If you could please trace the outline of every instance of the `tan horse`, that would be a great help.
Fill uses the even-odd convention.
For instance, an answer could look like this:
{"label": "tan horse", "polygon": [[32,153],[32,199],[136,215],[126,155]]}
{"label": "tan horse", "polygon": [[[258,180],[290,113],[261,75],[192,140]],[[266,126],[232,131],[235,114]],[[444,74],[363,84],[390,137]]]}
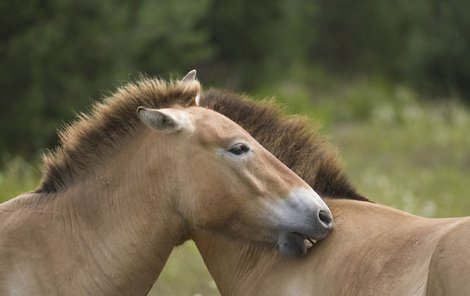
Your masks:
{"label": "tan horse", "polygon": [[335,218],[335,230],[325,239],[313,246],[304,258],[294,259],[280,255],[271,248],[260,244],[244,242],[221,236],[212,232],[197,230],[193,232],[193,238],[222,295],[306,295],[397,295],[470,295],[470,218],[433,219],[420,217],[387,207],[367,202],[352,188],[336,162],[332,160],[333,154],[322,138],[315,134],[307,124],[298,119],[289,119],[280,115],[280,111],[268,104],[242,100],[235,95],[216,91],[209,91],[202,99],[202,104],[223,113],[238,122],[269,150],[302,177],[322,196],[328,196],[326,200]]}
{"label": "tan horse", "polygon": [[332,226],[330,211],[316,193],[303,181],[252,138],[249,134],[227,118],[209,109],[192,106],[200,91],[200,85],[195,79],[195,72],[191,72],[180,82],[168,82],[147,79],[123,88],[102,103],[95,105],[91,115],[83,115],[61,133],[61,146],[45,158],[45,169],[41,188],[35,192],[24,194],[0,206],[0,295],[143,295],[151,288],[174,246],[186,240],[190,229],[205,229],[228,237],[233,236],[270,245],[277,245],[281,252],[293,255],[305,253],[304,238],[320,239],[327,235]]}

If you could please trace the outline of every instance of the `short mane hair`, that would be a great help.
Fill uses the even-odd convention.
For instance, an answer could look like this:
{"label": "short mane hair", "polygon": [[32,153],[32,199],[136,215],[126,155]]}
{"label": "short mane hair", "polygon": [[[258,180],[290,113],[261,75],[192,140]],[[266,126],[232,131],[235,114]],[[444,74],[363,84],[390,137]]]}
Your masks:
{"label": "short mane hair", "polygon": [[[52,193],[68,186],[90,171],[90,167],[103,162],[111,149],[122,144],[123,138],[134,132],[140,123],[135,110],[140,106],[151,108],[164,108],[174,105],[189,106],[194,105],[196,96],[200,93],[201,89],[199,82],[182,83],[178,81],[167,82],[159,79],[144,78],[140,81],[121,87],[113,94],[94,104],[89,115],[81,113],[76,120],[59,131],[59,147],[43,155],[43,176],[41,185],[37,192]],[[339,162],[336,150],[305,118],[286,115],[274,102],[264,101],[254,101],[245,96],[221,90],[211,89],[202,94],[200,101],[201,106],[209,108],[226,116],[236,122],[279,159],[310,185],[322,197],[368,200],[356,192]]]}
{"label": "short mane hair", "polygon": [[92,166],[102,162],[109,153],[110,149],[122,143],[122,138],[135,131],[136,125],[141,124],[136,111],[139,106],[150,108],[164,108],[174,105],[189,106],[195,104],[195,98],[200,92],[201,88],[199,82],[195,80],[190,82],[168,81],[144,77],[139,82],[130,83],[118,89],[115,93],[92,105],[90,114],[80,113],[75,121],[61,129],[58,133],[59,137],[59,145],[55,150],[47,152],[43,157],[43,175],[41,184],[37,192],[48,193],[55,192],[71,184],[84,174],[89,171]]}

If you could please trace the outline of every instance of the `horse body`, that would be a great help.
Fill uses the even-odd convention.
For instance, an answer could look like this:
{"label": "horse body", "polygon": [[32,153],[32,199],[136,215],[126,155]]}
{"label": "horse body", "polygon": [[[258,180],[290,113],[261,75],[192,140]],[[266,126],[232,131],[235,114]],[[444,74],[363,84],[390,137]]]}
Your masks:
{"label": "horse body", "polygon": [[0,295],[143,295],[150,289],[164,265],[174,246],[180,243],[186,227],[185,223],[172,213],[167,204],[174,191],[167,178],[150,173],[151,170],[166,171],[171,169],[168,162],[160,158],[165,154],[139,153],[133,155],[130,151],[150,152],[151,136],[147,131],[113,155],[113,159],[97,167],[81,181],[57,192],[46,193],[40,192],[23,195],[0,206],[0,231],[2,238],[0,242]]}
{"label": "horse body", "polygon": [[412,295],[451,295],[470,295],[470,218],[433,219],[415,216],[401,211],[369,202],[354,189],[338,163],[334,148],[326,144],[326,140],[317,133],[307,121],[286,116],[277,108],[268,102],[255,102],[225,91],[209,90],[201,99],[201,104],[220,112],[238,123],[279,159],[300,176],[322,196],[332,210],[335,221],[335,230],[325,239],[316,243],[304,258],[285,258],[269,246],[219,235],[209,231],[194,230],[192,236],[202,256],[222,295],[290,295],[301,296],[324,295],[389,295],[393,296]]}
{"label": "horse body", "polygon": [[470,272],[470,251],[469,246],[470,218],[433,219],[420,217],[376,204],[344,200],[328,200],[327,203],[334,214],[336,226],[334,231],[326,238],[315,245],[304,258],[287,258],[266,247],[225,238],[209,232],[195,232],[194,239],[200,252],[222,295],[294,295],[303,296],[326,295],[414,295],[418,296],[431,295],[467,295],[470,291],[470,282],[467,277]]}
{"label": "horse body", "polygon": [[319,196],[304,182],[258,143],[244,130],[224,116],[211,110],[195,106],[200,88],[193,71],[181,81],[169,83],[156,80],[148,80],[125,87],[101,104],[96,104],[91,115],[81,115],[77,121],[60,134],[61,146],[56,151],[45,158],[45,170],[41,187],[36,192],[22,195],[0,206],[0,295],[143,295],[150,289],[163,267],[173,247],[188,239],[189,229],[205,229],[278,247],[281,252],[293,255],[305,253],[304,236],[319,240],[328,234],[332,226],[331,213]]}
{"label": "horse body", "polygon": [[[131,214],[133,210],[125,211],[116,204],[113,209],[107,204],[107,198],[88,192],[97,189],[92,187],[87,190],[71,190],[58,196],[53,196],[36,193],[21,196],[1,206],[0,215],[2,239],[0,243],[0,295],[98,295],[143,294],[150,289],[170,253],[177,238],[169,236],[171,224],[150,216],[141,211],[142,217],[134,220],[123,218],[127,214]],[[119,196],[113,196],[113,201],[117,203],[122,202]],[[181,230],[183,225],[174,224],[176,232]],[[103,203],[98,207],[91,207],[93,203]]]}
{"label": "horse body", "polygon": [[[173,188],[167,185],[170,180],[162,177],[155,180],[150,170],[168,170],[168,162],[156,160],[149,162],[147,153],[132,155],[129,151],[147,150],[152,147],[148,132],[127,145],[129,149],[123,149],[113,154],[113,160],[99,166],[89,175],[79,182],[57,192],[47,193],[40,192],[27,194],[0,205],[1,236],[0,247],[0,290],[5,289],[1,295],[8,295],[14,291],[11,283],[15,282],[17,295],[141,295],[150,289],[164,265],[174,246],[180,243],[186,226],[177,216],[173,216],[167,204]],[[154,190],[158,195],[152,197]]]}

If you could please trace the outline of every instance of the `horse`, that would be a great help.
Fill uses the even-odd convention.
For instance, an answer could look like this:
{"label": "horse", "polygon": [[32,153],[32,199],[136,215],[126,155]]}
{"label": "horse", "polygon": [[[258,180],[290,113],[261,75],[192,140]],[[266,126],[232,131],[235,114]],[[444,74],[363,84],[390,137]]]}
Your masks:
{"label": "horse", "polygon": [[237,124],[217,112],[197,105],[201,90],[195,71],[191,71],[180,81],[169,81],[147,78],[127,85],[93,106],[90,114],[83,114],[59,133],[60,147],[44,155],[44,172],[40,187],[36,191],[24,194],[0,205],[0,295],[145,295],[156,280],[173,248],[189,238],[189,230],[196,228],[275,246],[286,255],[300,255],[306,252],[305,240],[321,239],[331,231],[333,224],[330,210],[310,186],[267,151]]}
{"label": "horse", "polygon": [[290,258],[281,255],[268,245],[225,236],[207,230],[193,229],[192,236],[203,259],[219,290],[222,295],[293,295],[297,296],[330,295],[425,295],[429,296],[446,295],[470,295],[470,217],[434,219],[417,216],[372,202],[357,192],[348,179],[336,157],[337,153],[317,131],[305,120],[284,116],[279,108],[268,102],[255,102],[232,93],[218,90],[209,90],[201,99],[201,104],[225,115],[241,125],[266,148],[307,182],[325,201],[332,211],[335,222],[335,229],[328,237],[313,244],[304,258]]}

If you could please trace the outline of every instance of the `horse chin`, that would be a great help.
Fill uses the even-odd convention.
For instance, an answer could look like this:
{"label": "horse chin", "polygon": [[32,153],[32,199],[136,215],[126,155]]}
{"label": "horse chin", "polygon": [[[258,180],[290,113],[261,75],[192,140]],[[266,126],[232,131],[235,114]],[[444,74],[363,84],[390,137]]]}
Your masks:
{"label": "horse chin", "polygon": [[280,236],[278,243],[279,250],[283,255],[291,257],[297,257],[304,256],[307,252],[316,242],[316,241],[303,235],[298,233],[293,232],[291,233],[286,233]]}

